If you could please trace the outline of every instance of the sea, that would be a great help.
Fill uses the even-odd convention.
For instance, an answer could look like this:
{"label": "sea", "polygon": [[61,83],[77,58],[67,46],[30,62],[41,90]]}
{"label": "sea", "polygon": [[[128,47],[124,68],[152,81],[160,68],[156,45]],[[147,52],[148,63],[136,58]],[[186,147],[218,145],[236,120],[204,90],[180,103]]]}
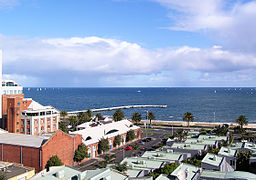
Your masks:
{"label": "sea", "polygon": [[[174,88],[165,87],[161,88],[24,88],[24,95],[28,98],[32,98],[36,101],[44,105],[50,105],[59,110],[74,111],[118,106],[133,105],[167,105],[167,108],[147,108],[125,109],[123,111],[126,118],[131,118],[134,112],[139,112],[142,116],[142,120],[146,118],[147,111],[153,112],[157,120],[172,121],[182,121],[183,114],[186,112],[190,112],[194,115],[195,119],[194,121],[205,122],[235,122],[235,121],[239,115],[245,115],[250,123],[256,123],[256,88],[248,88],[243,87],[239,88],[233,88],[229,87],[225,88]],[[106,116],[112,116],[115,111],[102,111],[101,113]]]}

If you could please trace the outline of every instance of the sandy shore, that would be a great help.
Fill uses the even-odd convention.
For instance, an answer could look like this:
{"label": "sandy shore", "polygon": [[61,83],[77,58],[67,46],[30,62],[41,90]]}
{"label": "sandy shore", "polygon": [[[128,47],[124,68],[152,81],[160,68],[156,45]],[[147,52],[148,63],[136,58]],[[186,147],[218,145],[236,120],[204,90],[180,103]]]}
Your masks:
{"label": "sandy shore", "polygon": [[[227,124],[231,127],[237,126],[239,124],[235,123],[213,122],[190,122],[190,126],[193,127],[193,126],[196,127],[214,127],[218,125]],[[152,125],[162,125],[179,126],[187,126],[187,122],[181,121],[164,121],[156,120],[152,120]],[[245,128],[249,128],[256,129],[256,123],[253,123],[249,124],[243,127]],[[146,120],[142,120],[143,124]],[[147,120],[147,123],[149,123],[149,120]]]}

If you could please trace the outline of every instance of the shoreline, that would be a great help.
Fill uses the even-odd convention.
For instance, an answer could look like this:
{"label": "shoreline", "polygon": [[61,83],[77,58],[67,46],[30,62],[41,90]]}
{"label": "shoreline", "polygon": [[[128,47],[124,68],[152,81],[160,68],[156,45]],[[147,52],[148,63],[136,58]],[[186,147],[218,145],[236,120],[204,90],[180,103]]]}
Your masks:
{"label": "shoreline", "polygon": [[[231,127],[239,126],[238,125],[238,124],[234,122],[235,123],[225,122],[190,122],[190,127],[214,127],[220,125],[227,124]],[[166,121],[156,120],[152,120],[151,123],[152,125],[156,125],[173,126],[178,126],[187,127],[187,122],[183,121]],[[256,129],[256,123],[248,123],[248,125],[244,125],[244,128],[255,129]],[[142,120],[141,123],[147,122],[147,124],[149,124],[149,120]]]}

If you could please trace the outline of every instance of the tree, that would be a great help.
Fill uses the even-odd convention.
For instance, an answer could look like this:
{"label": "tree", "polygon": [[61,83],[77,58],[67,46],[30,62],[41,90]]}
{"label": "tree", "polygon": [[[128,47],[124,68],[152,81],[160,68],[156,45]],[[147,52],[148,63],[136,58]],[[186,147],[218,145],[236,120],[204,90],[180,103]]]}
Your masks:
{"label": "tree", "polygon": [[236,170],[241,171],[247,171],[249,168],[249,161],[251,154],[251,153],[244,150],[242,150],[238,152],[237,159],[237,163]]}
{"label": "tree", "polygon": [[66,110],[64,110],[60,112],[60,116],[63,118],[64,118],[68,115]]}
{"label": "tree", "polygon": [[133,130],[129,130],[126,135],[126,142],[127,142],[131,141],[135,139],[135,134]]}
{"label": "tree", "polygon": [[107,155],[103,156],[103,159],[105,160],[101,161],[98,165],[95,166],[98,168],[106,168],[108,164],[114,163],[113,162],[115,158],[115,155],[111,154],[113,155]]}
{"label": "tree", "polygon": [[187,137],[188,133],[182,129],[177,129],[175,136],[177,137],[179,141],[182,141]]}
{"label": "tree", "polygon": [[222,136],[226,136],[228,132],[229,128],[229,126],[224,124],[225,125],[219,125],[214,128],[213,132],[217,134],[215,135]]}
{"label": "tree", "polygon": [[193,121],[194,121],[194,117],[193,117],[192,113],[188,112],[185,112],[183,117],[183,121],[186,121],[188,125],[189,128],[189,123]]}
{"label": "tree", "polygon": [[0,172],[0,180],[7,180],[7,177],[5,172],[1,171]]}
{"label": "tree", "polygon": [[103,119],[103,115],[101,113],[97,113],[96,116],[98,119]]}
{"label": "tree", "polygon": [[77,126],[79,121],[77,117],[75,116],[70,116],[69,119],[69,124],[74,128]]}
{"label": "tree", "polygon": [[65,123],[61,121],[60,123],[59,121],[59,129],[66,133],[68,133],[67,127],[66,127]]}
{"label": "tree", "polygon": [[141,114],[137,112],[136,112],[134,113],[133,113],[132,117],[132,121],[134,121],[137,125],[139,121],[140,122],[142,118],[141,119]]}
{"label": "tree", "polygon": [[118,134],[115,138],[113,143],[114,147],[119,146],[121,143],[121,136],[119,135]]}
{"label": "tree", "polygon": [[86,113],[90,119],[92,118],[93,114],[93,113],[89,108]]}
{"label": "tree", "polygon": [[114,121],[119,121],[123,119],[124,117],[124,115],[123,110],[122,112],[119,108],[116,112],[115,110],[115,114],[114,112],[113,117]]}
{"label": "tree", "polygon": [[98,154],[102,154],[100,153],[105,152],[109,150],[109,144],[108,139],[102,138],[101,139],[98,144]]}
{"label": "tree", "polygon": [[127,166],[127,162],[124,163],[120,164],[122,163],[117,163],[113,166],[113,170],[114,169],[120,172],[124,172],[127,171],[128,167]]}
{"label": "tree", "polygon": [[47,170],[48,171],[51,166],[59,166],[63,165],[63,164],[60,159],[59,159],[57,155],[55,155],[51,157],[47,162],[47,163],[45,167]]}
{"label": "tree", "polygon": [[165,164],[163,168],[161,168],[154,170],[152,173],[148,174],[154,178],[152,179],[156,179],[160,174],[164,174],[169,175],[179,166],[177,163],[171,163],[169,164]]}
{"label": "tree", "polygon": [[147,115],[147,119],[151,120],[150,121],[150,125],[151,125],[151,121],[155,119],[155,117],[153,113],[152,112],[148,112]]}
{"label": "tree", "polygon": [[82,142],[78,147],[76,151],[75,149],[74,160],[77,162],[81,162],[83,159],[88,157],[88,153],[87,148]]}
{"label": "tree", "polygon": [[236,122],[240,125],[241,129],[243,129],[243,126],[248,124],[248,122],[245,116],[241,115],[237,118]]}

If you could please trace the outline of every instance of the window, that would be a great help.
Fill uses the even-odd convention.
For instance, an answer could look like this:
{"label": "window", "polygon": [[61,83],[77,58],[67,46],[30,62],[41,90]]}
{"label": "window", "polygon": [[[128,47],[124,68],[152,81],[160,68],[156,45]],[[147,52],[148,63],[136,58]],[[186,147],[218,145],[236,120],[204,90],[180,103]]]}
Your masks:
{"label": "window", "polygon": [[19,103],[18,101],[17,106],[20,106],[20,102]]}
{"label": "window", "polygon": [[14,90],[14,94],[17,94],[17,90]]}
{"label": "window", "polygon": [[22,118],[21,123],[21,125],[24,125],[24,120]]}
{"label": "window", "polygon": [[45,112],[40,112],[41,117],[42,116],[45,115]]}
{"label": "window", "polygon": [[10,94],[13,94],[13,90],[10,90]]}
{"label": "window", "polygon": [[50,115],[51,113],[51,111],[47,111],[46,114],[46,115]]}
{"label": "window", "polygon": [[88,150],[88,158],[92,157],[91,156],[91,147],[89,147]]}
{"label": "window", "polygon": [[19,122],[16,122],[17,125],[19,125]]}
{"label": "window", "polygon": [[16,132],[19,132],[19,129],[17,129]]}
{"label": "window", "polygon": [[50,125],[48,125],[47,128],[50,129]]}
{"label": "window", "polygon": [[35,120],[35,125],[37,125],[37,120]]}
{"label": "window", "polygon": [[56,129],[56,125],[53,125],[53,128]]}
{"label": "window", "polygon": [[28,119],[27,121],[27,125],[30,125],[30,121]]}
{"label": "window", "polygon": [[47,118],[47,122],[50,122],[50,118]]}
{"label": "window", "polygon": [[53,119],[54,123],[56,120],[56,118],[54,116]]}
{"label": "window", "polygon": [[27,132],[28,133],[30,133],[30,129],[28,127]]}
{"label": "window", "polygon": [[37,128],[35,128],[35,132],[37,132]]}
{"label": "window", "polygon": [[44,122],[43,118],[42,120],[41,118],[41,124],[45,123]]}
{"label": "window", "polygon": [[42,132],[44,130],[44,126],[42,126],[41,128]]}
{"label": "window", "polygon": [[24,128],[21,128],[21,132],[24,132]]}

